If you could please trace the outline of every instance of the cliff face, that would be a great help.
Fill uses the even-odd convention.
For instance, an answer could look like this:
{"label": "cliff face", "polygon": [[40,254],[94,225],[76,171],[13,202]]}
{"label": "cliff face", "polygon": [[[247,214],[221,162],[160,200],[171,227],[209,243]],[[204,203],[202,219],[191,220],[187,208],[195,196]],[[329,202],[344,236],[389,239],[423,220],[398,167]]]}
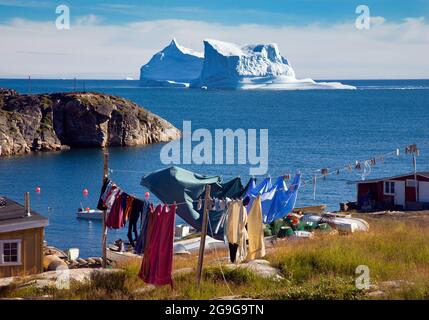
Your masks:
{"label": "cliff face", "polygon": [[1,155],[10,155],[27,153],[33,151],[46,151],[59,150],[70,147],[135,146],[168,141],[180,138],[180,131],[174,127],[170,123],[130,101],[119,97],[96,93],[65,93],[26,95],[21,95],[14,91],[0,88],[0,139]]}

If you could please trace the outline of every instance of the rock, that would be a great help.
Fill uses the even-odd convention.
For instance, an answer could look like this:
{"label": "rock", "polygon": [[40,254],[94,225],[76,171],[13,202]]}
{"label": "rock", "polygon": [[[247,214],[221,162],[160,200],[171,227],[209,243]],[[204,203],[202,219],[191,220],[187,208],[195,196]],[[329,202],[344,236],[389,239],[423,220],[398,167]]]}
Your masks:
{"label": "rock", "polygon": [[55,151],[66,150],[72,147],[95,147],[102,148],[110,146],[135,146],[168,141],[180,138],[181,132],[165,120],[124,98],[98,93],[64,93],[25,95],[20,95],[16,91],[0,88],[0,155],[7,155],[22,154],[37,151]]}
{"label": "rock", "polygon": [[224,265],[228,268],[243,268],[248,269],[248,270],[253,272],[259,276],[263,278],[269,278],[275,280],[282,280],[284,279],[281,275],[279,270],[271,266],[269,262],[267,260],[257,259],[246,263],[236,264],[230,264]]}
{"label": "rock", "polygon": [[385,294],[385,292],[380,290],[375,290],[377,291],[374,291],[367,293],[367,296],[373,298],[380,298],[384,296]]}
{"label": "rock", "polygon": [[18,277],[12,277],[0,279],[0,289],[2,289],[14,285],[16,285],[20,287],[35,286],[40,289],[48,287],[55,287],[57,284],[57,280],[62,281],[68,277],[69,280],[81,283],[83,283],[90,280],[93,273],[101,273],[124,272],[119,269],[104,269],[82,268],[79,269],[68,269],[60,271],[50,271],[35,275],[26,276]]}
{"label": "rock", "polygon": [[184,268],[178,269],[173,271],[173,276],[178,276],[188,274],[195,272],[194,268],[188,267],[189,268]]}
{"label": "rock", "polygon": [[231,296],[227,296],[217,297],[210,300],[257,300],[255,299],[254,299],[237,295],[233,295]]}
{"label": "rock", "polygon": [[155,290],[157,288],[153,285],[146,285],[146,286],[138,288],[133,291],[133,293],[138,295],[140,294],[144,294],[151,291]]}

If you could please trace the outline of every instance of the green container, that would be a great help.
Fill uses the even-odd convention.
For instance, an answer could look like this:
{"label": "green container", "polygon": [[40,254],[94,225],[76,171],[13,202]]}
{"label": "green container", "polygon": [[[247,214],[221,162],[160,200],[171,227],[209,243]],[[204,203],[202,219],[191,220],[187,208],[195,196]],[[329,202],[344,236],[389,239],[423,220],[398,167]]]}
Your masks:
{"label": "green container", "polygon": [[281,238],[289,237],[293,235],[294,235],[294,231],[292,230],[293,229],[287,226],[283,226],[280,230],[278,234],[278,237]]}
{"label": "green container", "polygon": [[305,230],[307,231],[311,231],[317,228],[317,223],[312,221],[307,221],[309,222],[305,222]]}
{"label": "green container", "polygon": [[269,225],[271,230],[272,235],[279,235],[277,234],[281,231],[280,230],[284,224],[283,220],[279,219],[274,221]]}
{"label": "green container", "polygon": [[320,231],[329,232],[333,229],[332,228],[329,224],[325,223],[322,223],[317,226],[317,227]]}
{"label": "green container", "polygon": [[265,225],[264,230],[264,237],[267,237],[272,236],[272,232],[270,227],[268,226],[270,225]]}
{"label": "green container", "polygon": [[300,220],[297,224],[293,225],[292,224],[292,229],[295,231],[304,231],[305,229],[305,223],[301,221]]}

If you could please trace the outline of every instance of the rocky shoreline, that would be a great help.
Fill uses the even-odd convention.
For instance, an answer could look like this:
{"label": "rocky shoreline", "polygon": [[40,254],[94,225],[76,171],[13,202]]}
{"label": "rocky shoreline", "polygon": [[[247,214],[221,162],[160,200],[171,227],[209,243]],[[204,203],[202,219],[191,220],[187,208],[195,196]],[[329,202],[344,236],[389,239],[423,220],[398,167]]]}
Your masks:
{"label": "rocky shoreline", "polygon": [[102,148],[112,146],[136,146],[169,141],[180,138],[181,132],[167,121],[129,100],[120,97],[98,93],[84,92],[41,94],[20,94],[13,90],[0,88],[0,156],[24,154],[40,151],[57,151],[77,147],[85,147]]}

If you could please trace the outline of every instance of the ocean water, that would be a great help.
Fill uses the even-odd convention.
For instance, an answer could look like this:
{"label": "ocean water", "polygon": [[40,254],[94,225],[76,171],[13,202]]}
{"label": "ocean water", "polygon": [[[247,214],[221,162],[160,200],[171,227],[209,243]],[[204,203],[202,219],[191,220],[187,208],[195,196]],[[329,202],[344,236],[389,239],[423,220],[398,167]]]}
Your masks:
{"label": "ocean water", "polygon": [[[192,121],[192,128],[223,129],[269,129],[269,175],[276,176],[301,171],[304,179],[310,179],[316,170],[326,167],[333,169],[400,148],[402,156],[386,158],[384,164],[378,163],[367,177],[371,178],[394,175],[412,171],[412,159],[402,151],[407,144],[416,143],[421,151],[417,161],[417,169],[429,171],[429,80],[403,80],[341,81],[345,83],[357,86],[358,90],[265,91],[205,91],[190,89],[152,89],[139,87],[138,81],[107,81],[88,80],[77,82],[78,90],[94,91],[123,96],[136,102],[181,128],[183,119]],[[25,191],[31,191],[31,207],[49,218],[50,224],[46,231],[46,241],[60,248],[79,247],[82,256],[100,256],[101,223],[78,220],[74,215],[81,202],[84,207],[95,207],[101,185],[103,162],[103,151],[98,149],[74,149],[63,153],[40,153],[31,155],[0,158],[0,193],[22,203]],[[110,158],[111,178],[127,191],[143,197],[146,190],[139,185],[141,177],[145,174],[164,167],[159,156],[162,144],[131,148],[109,148]],[[330,210],[337,210],[340,202],[355,200],[357,188],[351,182],[362,179],[358,172],[352,171],[317,180],[315,200],[312,185],[303,186],[300,191],[297,205],[327,204]],[[32,80],[30,86],[27,80],[0,80],[0,87],[11,88],[23,93],[74,91],[73,80]],[[184,165],[183,167],[200,173],[220,175],[226,180],[239,175],[245,184],[249,177],[249,165]],[[109,231],[109,239],[126,238],[126,230]],[[86,187],[89,191],[89,197],[83,197],[81,191]],[[41,194],[34,193],[36,186],[41,188]]]}

